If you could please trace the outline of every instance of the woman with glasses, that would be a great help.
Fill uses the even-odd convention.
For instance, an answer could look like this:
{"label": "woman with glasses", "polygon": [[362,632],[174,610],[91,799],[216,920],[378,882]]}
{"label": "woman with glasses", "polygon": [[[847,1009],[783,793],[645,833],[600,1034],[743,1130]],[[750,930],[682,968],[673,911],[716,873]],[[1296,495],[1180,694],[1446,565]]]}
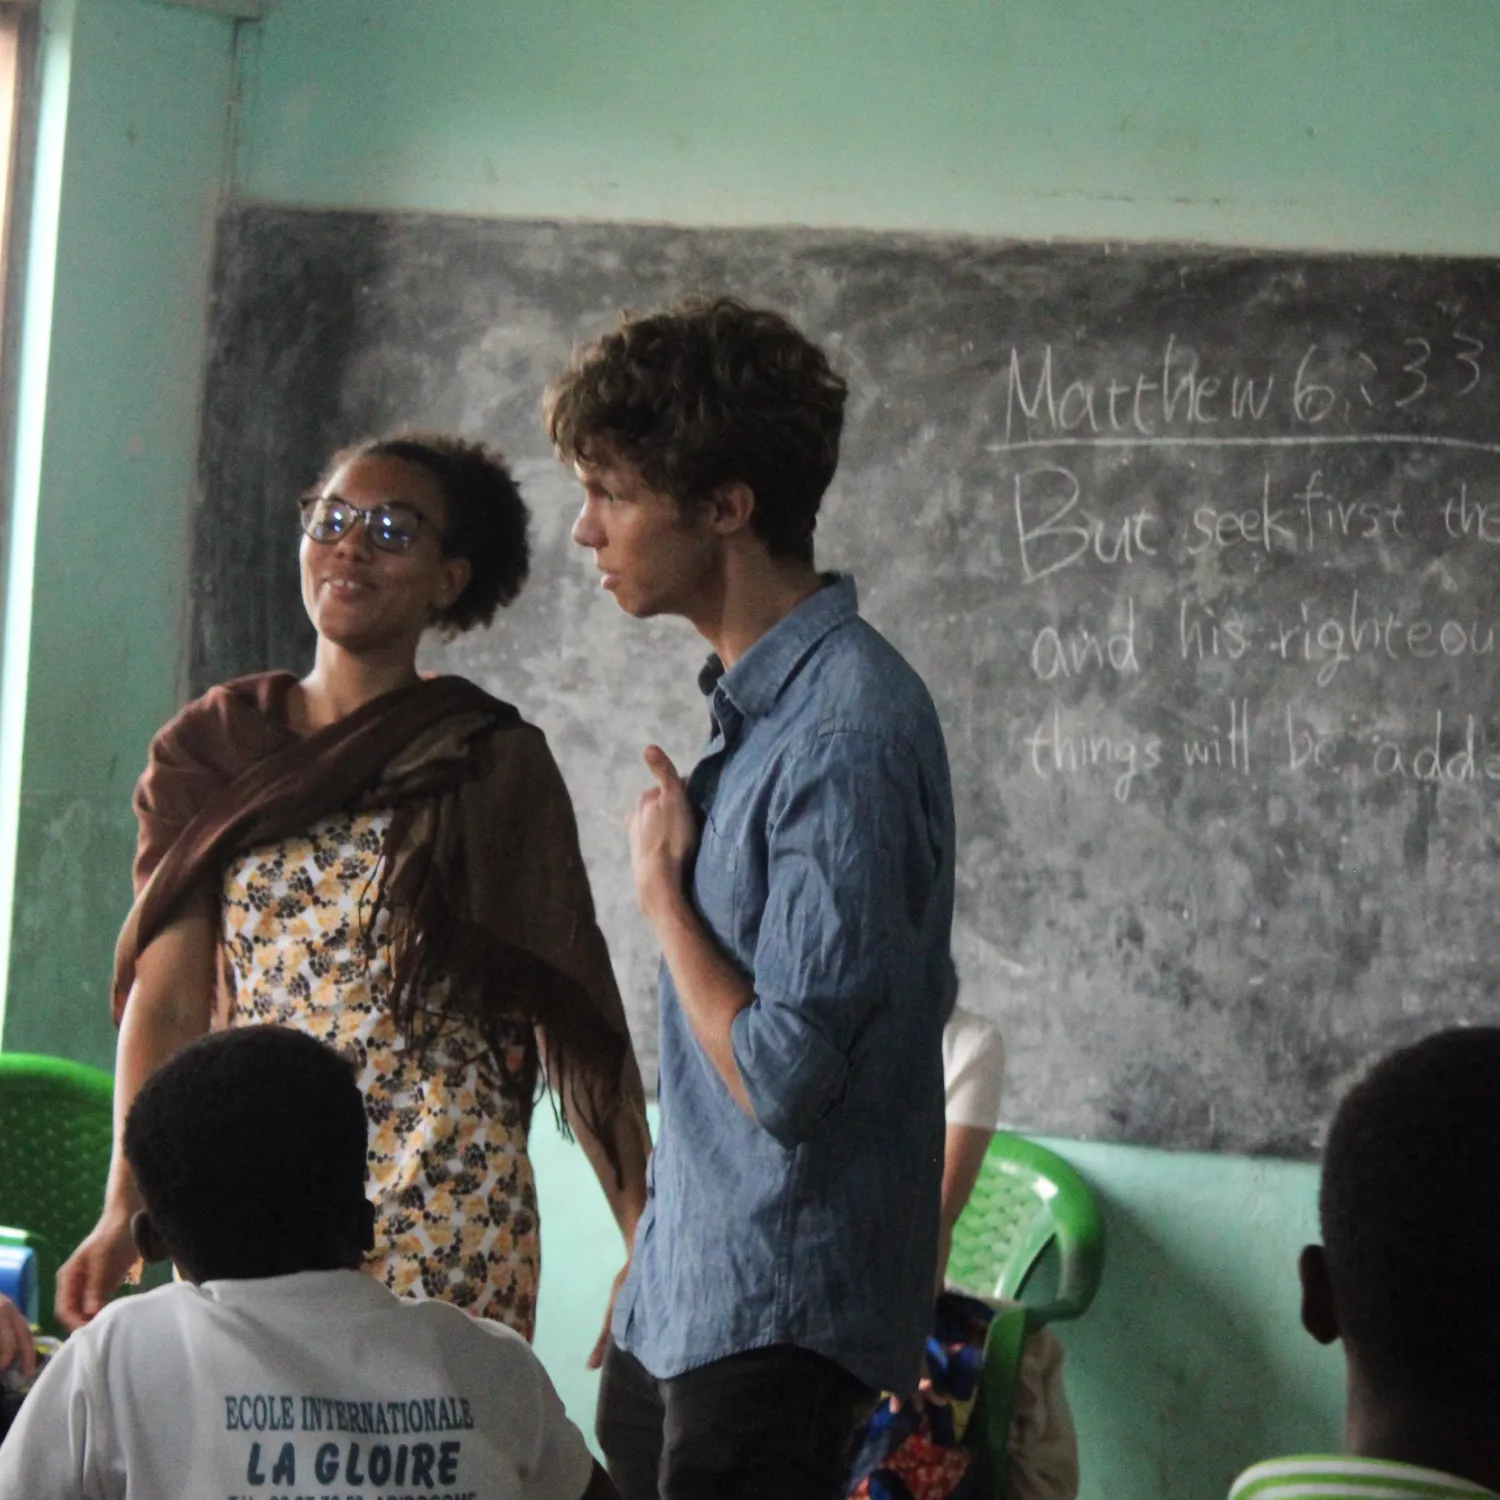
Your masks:
{"label": "woman with glasses", "polygon": [[[644,1199],[646,1132],[638,1073],[578,847],[571,803],[542,735],[514,710],[461,678],[418,676],[417,647],[428,628],[453,633],[486,623],[518,594],[528,570],[527,510],[504,464],[481,446],[434,434],[402,434],[339,452],[301,506],[302,600],[318,635],[311,671],[262,673],[213,688],[158,733],[134,799],[139,822],[135,901],[116,947],[116,1135],[139,1085],[163,1060],[213,1024],[283,1023],[310,1033],[353,1060],[366,1101],[370,1129],[368,1191],[377,1208],[376,1246],[367,1267],[398,1293],[444,1299],[532,1336],[539,1269],[539,1228],[525,1138],[542,1076],[595,1167],[628,1246]],[[100,1222],[58,1274],[58,1316],[71,1327],[88,1320],[125,1277],[134,1259],[129,1223],[140,1203],[117,1145]],[[265,1100],[265,1129],[276,1130],[276,1100]]]}

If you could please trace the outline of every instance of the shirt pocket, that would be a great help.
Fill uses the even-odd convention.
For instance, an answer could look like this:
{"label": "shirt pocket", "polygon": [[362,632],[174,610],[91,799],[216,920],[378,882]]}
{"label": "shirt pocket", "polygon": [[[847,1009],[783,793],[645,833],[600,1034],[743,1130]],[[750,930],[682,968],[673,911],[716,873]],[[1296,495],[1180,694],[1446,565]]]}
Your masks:
{"label": "shirt pocket", "polygon": [[702,829],[693,874],[693,897],[697,911],[720,945],[731,953],[738,953],[738,923],[740,915],[740,851],[737,843],[722,832],[710,816]]}

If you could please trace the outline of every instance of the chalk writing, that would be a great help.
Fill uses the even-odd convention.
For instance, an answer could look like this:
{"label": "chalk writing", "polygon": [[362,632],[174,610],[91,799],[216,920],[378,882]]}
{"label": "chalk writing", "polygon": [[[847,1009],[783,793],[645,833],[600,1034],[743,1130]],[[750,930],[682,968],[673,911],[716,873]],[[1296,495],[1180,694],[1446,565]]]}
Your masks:
{"label": "chalk writing", "polygon": [[1367,499],[1343,499],[1324,489],[1323,470],[1315,469],[1304,488],[1294,498],[1301,503],[1306,550],[1313,551],[1320,538],[1338,543],[1346,543],[1352,540],[1375,541],[1407,538],[1406,511],[1399,500],[1389,504]]}
{"label": "chalk writing", "polygon": [[1485,752],[1477,747],[1477,728],[1474,714],[1464,715],[1462,734],[1453,732],[1451,719],[1446,733],[1443,713],[1440,709],[1433,714],[1431,738],[1403,742],[1388,738],[1378,739],[1371,757],[1371,770],[1380,778],[1399,778],[1433,784],[1458,785],[1480,781],[1500,782],[1500,752]]}
{"label": "chalk writing", "polygon": [[1145,507],[1120,519],[1102,520],[1080,507],[1080,485],[1073,472],[1055,465],[1046,465],[1017,474],[1014,481],[1014,506],[1019,558],[1024,582],[1030,584],[1091,557],[1103,564],[1128,564],[1143,557],[1156,557],[1157,549],[1150,539],[1160,519]]}
{"label": "chalk writing", "polygon": [[1298,619],[1278,623],[1267,647],[1285,661],[1298,661],[1317,666],[1316,683],[1327,687],[1345,665],[1368,653],[1390,661],[1493,655],[1495,648],[1495,625],[1479,620],[1419,618],[1405,621],[1396,610],[1363,608],[1358,588],[1351,591],[1347,612],[1340,606],[1331,611],[1310,601],[1301,602]]}
{"label": "chalk writing", "polygon": [[1454,537],[1474,537],[1481,542],[1490,545],[1500,544],[1500,501],[1470,503],[1467,484],[1460,482],[1456,496],[1450,497],[1442,506],[1442,516],[1447,533]]}
{"label": "chalk writing", "polygon": [[1336,737],[1297,720],[1290,704],[1285,707],[1285,721],[1288,751],[1287,769],[1293,772],[1307,770],[1333,770],[1337,768],[1337,742]]}
{"label": "chalk writing", "polygon": [[1074,678],[1091,670],[1102,671],[1108,668],[1119,674],[1137,673],[1141,670],[1136,650],[1134,598],[1126,600],[1125,622],[1121,628],[1099,633],[1083,627],[1065,632],[1049,624],[1038,632],[1032,646],[1030,659],[1032,672],[1042,681]]}
{"label": "chalk writing", "polygon": [[1222,550],[1242,542],[1261,547],[1270,552],[1280,547],[1295,551],[1297,543],[1295,512],[1291,512],[1292,519],[1288,521],[1288,511],[1271,505],[1271,480],[1268,472],[1264,479],[1260,504],[1256,507],[1222,510],[1212,505],[1200,505],[1194,509],[1190,523],[1191,535],[1184,549],[1189,556],[1195,556],[1212,548]]}
{"label": "chalk writing", "polygon": [[1211,725],[1204,734],[1185,737],[1181,746],[1184,764],[1189,768],[1227,766],[1243,775],[1249,775],[1251,767],[1251,713],[1248,699],[1239,699],[1230,702],[1226,732],[1217,724]]}
{"label": "chalk writing", "polygon": [[[1072,435],[1075,441],[1151,440],[1181,434],[1181,430],[1263,422],[1266,418],[1289,420],[1298,428],[1317,428],[1341,412],[1352,415],[1357,394],[1360,410],[1401,414],[1441,394],[1454,401],[1466,398],[1485,381],[1485,341],[1457,328],[1443,334],[1415,331],[1399,336],[1397,345],[1376,358],[1368,349],[1350,349],[1316,340],[1283,352],[1284,371],[1204,370],[1198,352],[1168,332],[1159,364],[1151,369],[1079,374],[1064,368],[1064,357],[1049,341],[1031,352],[1011,345],[1007,371],[1003,448]],[[1278,409],[1271,398],[1280,392],[1285,405]]]}
{"label": "chalk writing", "polygon": [[1101,733],[1088,728],[1064,728],[1060,710],[1054,709],[1050,717],[1025,737],[1033,773],[1045,780],[1061,776],[1074,776],[1097,769],[1111,775],[1114,800],[1124,804],[1128,800],[1137,777],[1158,767],[1162,760],[1161,736]]}
{"label": "chalk writing", "polygon": [[1234,662],[1251,649],[1253,626],[1232,611],[1220,619],[1214,607],[1196,604],[1184,598],[1179,605],[1179,645],[1183,660],[1223,656]]}

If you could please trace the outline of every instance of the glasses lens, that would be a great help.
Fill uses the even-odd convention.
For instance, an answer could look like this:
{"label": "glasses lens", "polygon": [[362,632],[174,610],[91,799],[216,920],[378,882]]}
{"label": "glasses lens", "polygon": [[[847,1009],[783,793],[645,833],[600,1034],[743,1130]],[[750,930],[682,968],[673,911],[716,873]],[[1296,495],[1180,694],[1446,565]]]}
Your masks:
{"label": "glasses lens", "polygon": [[381,505],[367,512],[367,532],[373,544],[383,549],[396,552],[408,552],[420,537],[421,517],[417,512],[401,505]]}
{"label": "glasses lens", "polygon": [[332,541],[343,535],[353,523],[354,517],[349,507],[337,500],[324,497],[320,497],[302,503],[302,523],[305,533],[315,541],[324,542]]}

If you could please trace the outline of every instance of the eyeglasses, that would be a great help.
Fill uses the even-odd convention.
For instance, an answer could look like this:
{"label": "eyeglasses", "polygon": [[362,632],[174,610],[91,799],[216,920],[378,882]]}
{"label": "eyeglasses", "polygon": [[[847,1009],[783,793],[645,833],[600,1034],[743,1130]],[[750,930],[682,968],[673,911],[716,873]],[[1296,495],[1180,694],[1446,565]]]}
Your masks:
{"label": "eyeglasses", "polygon": [[300,499],[300,521],[303,532],[316,543],[332,544],[353,530],[362,521],[367,539],[377,549],[396,554],[409,553],[419,540],[423,526],[429,527],[442,543],[447,539],[437,525],[412,507],[397,502],[385,503],[372,507],[358,507],[336,496],[310,495]]}

